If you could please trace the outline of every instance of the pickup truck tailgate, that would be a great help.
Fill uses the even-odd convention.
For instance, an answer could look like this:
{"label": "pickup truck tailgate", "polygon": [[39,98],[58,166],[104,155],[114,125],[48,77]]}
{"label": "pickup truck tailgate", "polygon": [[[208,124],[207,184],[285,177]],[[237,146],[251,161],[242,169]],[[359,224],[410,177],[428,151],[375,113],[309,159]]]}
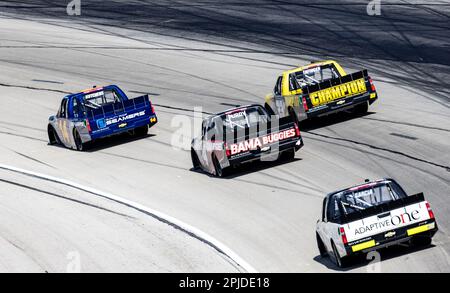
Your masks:
{"label": "pickup truck tailgate", "polygon": [[305,109],[309,116],[314,115],[319,115],[322,113],[333,111],[343,107],[369,101],[371,104],[376,98],[376,91],[366,69],[355,73],[336,78],[330,79],[320,83],[303,87],[300,99],[303,104]]}
{"label": "pickup truck tailgate", "polygon": [[342,226],[345,230],[345,234],[349,243],[383,233],[397,230],[403,228],[407,228],[407,236],[412,235],[418,229],[412,230],[419,224],[424,223],[432,218],[428,209],[428,204],[424,199],[423,194],[417,194],[404,199],[397,200],[377,209],[365,211],[360,215],[360,219],[350,221]]}

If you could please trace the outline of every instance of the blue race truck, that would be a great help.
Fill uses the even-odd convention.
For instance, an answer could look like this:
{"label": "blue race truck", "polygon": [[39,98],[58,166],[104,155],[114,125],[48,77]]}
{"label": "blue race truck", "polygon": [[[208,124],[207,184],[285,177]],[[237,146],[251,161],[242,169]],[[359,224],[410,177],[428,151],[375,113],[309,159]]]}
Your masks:
{"label": "blue race truck", "polygon": [[74,94],[67,95],[63,98],[57,114],[49,118],[48,129],[49,145],[57,144],[80,151],[85,150],[88,143],[103,138],[122,133],[127,132],[137,136],[146,136],[150,127],[157,123],[157,117],[147,94],[130,100],[118,86],[114,85],[110,85],[105,87],[96,87]]}

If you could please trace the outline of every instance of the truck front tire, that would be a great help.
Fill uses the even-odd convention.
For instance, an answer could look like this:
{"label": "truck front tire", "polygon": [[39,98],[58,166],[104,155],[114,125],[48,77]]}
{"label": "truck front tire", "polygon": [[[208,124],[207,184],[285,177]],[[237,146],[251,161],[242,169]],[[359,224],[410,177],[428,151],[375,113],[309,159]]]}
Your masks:
{"label": "truck front tire", "polygon": [[49,145],[60,145],[61,143],[59,138],[53,126],[49,125],[48,128],[48,133]]}

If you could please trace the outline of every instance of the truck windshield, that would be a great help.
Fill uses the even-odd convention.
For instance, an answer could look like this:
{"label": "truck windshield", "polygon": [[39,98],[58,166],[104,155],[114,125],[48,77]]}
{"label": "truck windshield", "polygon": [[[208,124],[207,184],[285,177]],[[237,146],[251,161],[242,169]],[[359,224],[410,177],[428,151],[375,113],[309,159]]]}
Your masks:
{"label": "truck windshield", "polygon": [[83,98],[83,102],[85,107],[92,109],[97,109],[101,107],[106,105],[111,104],[118,102],[121,102],[121,99],[119,95],[113,90],[101,90],[92,93],[86,94]]}
{"label": "truck windshield", "polygon": [[342,191],[333,195],[332,194],[330,205],[332,208],[333,217],[338,217],[341,213],[348,214],[363,210],[370,207],[376,206],[395,200],[406,197],[408,197],[401,187],[393,181],[383,181],[385,182],[372,183]]}
{"label": "truck windshield", "polygon": [[290,75],[290,81],[289,86],[291,91],[294,90],[300,89],[305,86],[317,84],[326,80],[339,77],[338,73],[332,64],[327,64],[329,65],[318,66],[295,72]]}
{"label": "truck windshield", "polygon": [[243,108],[224,113],[224,114],[220,115],[220,120],[227,130],[242,129],[253,127],[261,123],[266,123],[268,118],[266,113],[259,107],[252,107],[248,108]]}

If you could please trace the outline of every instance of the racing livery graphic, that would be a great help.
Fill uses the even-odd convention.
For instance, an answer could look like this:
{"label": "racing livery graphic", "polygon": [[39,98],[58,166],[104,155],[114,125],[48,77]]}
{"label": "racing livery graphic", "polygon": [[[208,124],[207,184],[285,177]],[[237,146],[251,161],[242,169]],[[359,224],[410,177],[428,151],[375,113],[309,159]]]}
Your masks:
{"label": "racing livery graphic", "polygon": [[317,222],[316,233],[318,248],[321,256],[331,255],[339,267],[345,267],[348,263],[349,256],[378,249],[396,244],[408,242],[412,244],[425,245],[430,244],[434,235],[438,229],[434,214],[429,204],[424,198],[423,193],[408,196],[396,181],[392,179],[383,179],[371,182],[367,179],[365,184],[356,186],[328,194],[323,201],[322,218]]}
{"label": "racing livery graphic", "polygon": [[144,136],[148,134],[148,129],[157,123],[157,116],[147,94],[130,100],[121,89],[114,85],[104,87],[89,89],[79,93],[69,95],[63,98],[58,113],[54,116],[50,116],[47,130],[50,144],[59,144],[63,146],[81,151],[85,150],[88,143],[103,138],[117,134],[128,132],[138,136]]}
{"label": "racing livery graphic", "polygon": [[276,116],[270,116],[262,106],[258,105],[248,105],[213,115],[203,120],[201,136],[193,139],[191,147],[191,157],[194,169],[200,168],[209,173],[219,177],[225,176],[228,172],[230,168],[235,167],[241,164],[257,160],[275,160],[279,158],[283,155],[289,158],[294,158],[295,154],[303,145],[303,141],[297,124],[289,117],[285,117],[281,119],[272,119]]}
{"label": "racing livery graphic", "polygon": [[265,107],[272,114],[277,114],[283,117],[289,115],[293,117],[296,121],[301,121],[309,118],[322,116],[346,110],[351,110],[358,113],[364,113],[368,111],[368,106],[376,101],[378,97],[375,87],[372,80],[368,74],[367,70],[362,70],[348,75],[341,66],[335,61],[329,60],[315,63],[290,70],[284,72],[278,77],[272,94],[267,95],[265,101]]}

